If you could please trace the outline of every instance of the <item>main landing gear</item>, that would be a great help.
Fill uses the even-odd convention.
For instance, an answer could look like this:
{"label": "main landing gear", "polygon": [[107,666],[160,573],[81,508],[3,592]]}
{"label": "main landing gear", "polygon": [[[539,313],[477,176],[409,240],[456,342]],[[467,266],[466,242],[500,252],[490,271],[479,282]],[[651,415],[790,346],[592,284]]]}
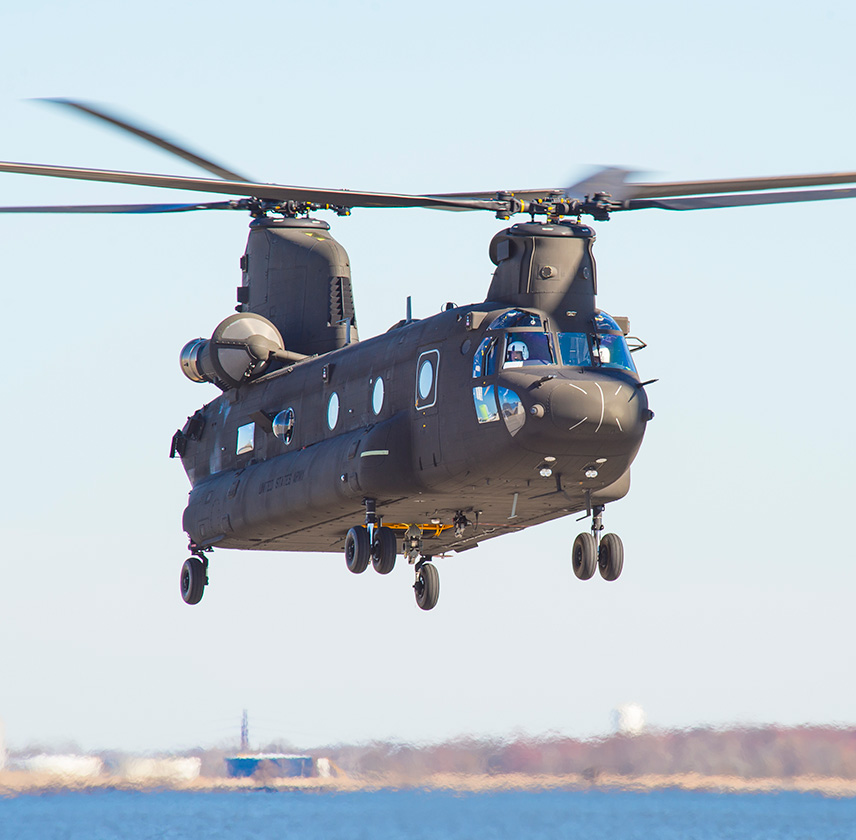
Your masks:
{"label": "main landing gear", "polygon": [[610,533],[601,536],[604,525],[602,520],[604,505],[597,505],[592,508],[592,520],[591,533],[581,533],[575,539],[572,551],[572,563],[575,575],[582,580],[589,580],[598,569],[602,578],[608,581],[616,581],[622,572],[624,554],[623,543],[618,535]]}
{"label": "main landing gear", "polygon": [[180,577],[180,590],[183,601],[190,605],[198,604],[202,599],[205,587],[208,583],[208,560],[201,550],[191,545],[192,556],[185,561],[182,567]]}
{"label": "main landing gear", "polygon": [[370,562],[379,574],[388,575],[395,566],[397,550],[395,531],[382,525],[381,520],[376,511],[376,502],[372,499],[366,499],[366,526],[354,526],[348,532],[345,543],[345,556],[347,568],[353,573],[360,574],[366,570]]}
{"label": "main landing gear", "polygon": [[[382,521],[376,510],[376,499],[365,499],[366,513],[366,524],[352,527],[346,535],[344,551],[347,568],[356,575],[365,572],[370,562],[379,574],[388,575],[395,566],[398,545],[395,531],[382,525]],[[422,557],[422,533],[420,527],[411,525],[404,534],[402,549],[409,562],[415,564],[416,580],[413,586],[418,606],[424,610],[430,610],[436,605],[439,595],[439,575],[429,556]]]}

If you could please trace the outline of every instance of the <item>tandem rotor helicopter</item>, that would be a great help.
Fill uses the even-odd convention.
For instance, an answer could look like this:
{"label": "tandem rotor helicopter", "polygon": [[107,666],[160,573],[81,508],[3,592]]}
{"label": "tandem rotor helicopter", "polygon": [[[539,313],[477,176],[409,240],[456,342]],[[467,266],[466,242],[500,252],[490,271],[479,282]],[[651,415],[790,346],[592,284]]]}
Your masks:
{"label": "tandem rotor helicopter", "polygon": [[[389,574],[401,554],[414,566],[416,603],[424,610],[433,609],[439,597],[439,578],[433,559],[549,520],[584,512],[592,525],[574,540],[571,564],[578,579],[618,579],[625,553],[619,536],[603,532],[604,506],[628,494],[631,466],[653,414],[632,356],[646,344],[630,334],[628,319],[598,310],[593,230],[581,217],[604,221],[613,213],[641,209],[690,210],[856,197],[856,188],[801,189],[856,182],[856,172],[689,182],[628,182],[626,170],[605,169],[572,187],[422,195],[358,192],[257,183],[97,107],[69,100],[48,100],[112,124],[195,164],[217,177],[201,178],[3,162],[0,172],[171,188],[233,196],[225,201],[179,204],[1,207],[2,213],[166,213],[205,210],[240,210],[252,216],[235,310],[206,338],[191,339],[180,352],[181,371],[193,381],[213,383],[222,393],[196,411],[172,437],[170,456],[180,458],[192,486],[183,519],[191,556],[181,566],[180,589],[185,603],[198,604],[208,583],[208,553],[217,548],[344,553],[349,571]],[[485,300],[422,319],[407,317],[372,339],[359,341],[348,255],[312,211],[329,210],[346,217],[354,207],[490,211],[498,218],[529,217],[496,233],[488,250],[495,269]]]}

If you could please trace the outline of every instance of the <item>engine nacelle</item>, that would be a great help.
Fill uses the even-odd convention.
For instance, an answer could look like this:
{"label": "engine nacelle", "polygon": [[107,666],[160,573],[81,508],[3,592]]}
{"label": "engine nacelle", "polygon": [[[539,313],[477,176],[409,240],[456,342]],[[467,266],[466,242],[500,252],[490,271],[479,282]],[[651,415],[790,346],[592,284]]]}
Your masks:
{"label": "engine nacelle", "polygon": [[296,360],[303,356],[285,352],[283,339],[277,328],[267,319],[255,313],[238,313],[227,318],[218,325],[210,339],[197,338],[187,343],[180,353],[180,367],[188,378],[196,382],[211,382],[225,391],[262,374],[273,359]]}

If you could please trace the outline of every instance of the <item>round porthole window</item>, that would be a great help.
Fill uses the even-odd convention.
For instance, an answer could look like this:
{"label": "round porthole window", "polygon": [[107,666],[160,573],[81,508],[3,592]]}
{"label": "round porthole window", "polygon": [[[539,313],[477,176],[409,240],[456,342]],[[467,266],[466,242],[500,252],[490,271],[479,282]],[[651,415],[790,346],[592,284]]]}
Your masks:
{"label": "round porthole window", "polygon": [[339,398],[337,393],[333,392],[329,398],[327,412],[327,423],[330,430],[333,430],[336,426],[339,414]]}
{"label": "round porthole window", "polygon": [[384,400],[384,383],[382,378],[378,377],[375,381],[372,390],[372,409],[374,414],[377,415],[381,412]]}
{"label": "round porthole window", "polygon": [[428,398],[432,390],[434,374],[434,368],[430,359],[425,359],[420,366],[418,378],[418,388],[420,399],[424,400]]}
{"label": "round porthole window", "polygon": [[285,444],[290,444],[293,436],[295,417],[294,411],[291,407],[278,413],[274,418],[272,422],[272,428],[273,434]]}

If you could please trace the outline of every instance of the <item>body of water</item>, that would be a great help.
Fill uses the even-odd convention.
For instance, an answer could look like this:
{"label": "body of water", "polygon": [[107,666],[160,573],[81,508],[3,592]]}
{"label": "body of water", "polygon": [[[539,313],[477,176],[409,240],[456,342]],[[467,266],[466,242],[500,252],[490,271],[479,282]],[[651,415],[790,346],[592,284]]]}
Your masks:
{"label": "body of water", "polygon": [[723,794],[664,791],[652,793],[608,792],[513,792],[457,795],[445,792],[391,791],[333,794],[270,792],[192,793],[176,792],[137,793],[108,791],[0,798],[0,838],[19,840],[216,840],[266,840],[276,838],[396,840],[501,840],[523,838],[608,838],[612,840],[713,840],[717,838],[764,840],[851,840],[856,837],[856,800],[825,798],[808,794]]}

